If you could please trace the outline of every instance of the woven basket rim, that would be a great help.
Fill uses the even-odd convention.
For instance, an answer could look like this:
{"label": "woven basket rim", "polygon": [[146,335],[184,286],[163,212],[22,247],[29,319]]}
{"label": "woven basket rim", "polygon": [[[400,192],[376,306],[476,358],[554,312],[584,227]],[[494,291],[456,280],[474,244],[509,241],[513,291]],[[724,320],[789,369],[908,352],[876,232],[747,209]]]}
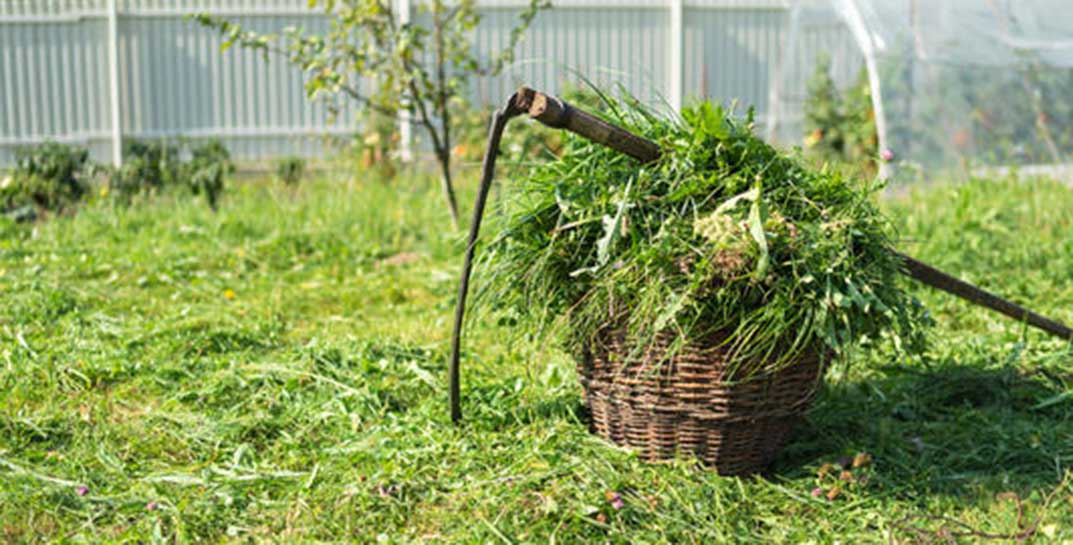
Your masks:
{"label": "woven basket rim", "polygon": [[[630,350],[622,350],[621,346],[629,334],[626,327],[611,325],[615,322],[608,322],[595,333],[582,354],[575,356],[579,363],[588,363],[597,353],[606,357],[610,355],[620,356],[623,366],[641,361],[650,366],[650,372],[657,372],[670,362],[677,365],[707,367],[707,363],[677,361],[675,354],[653,358],[651,352],[656,351],[662,352],[660,344],[669,338],[678,336],[674,331],[664,330],[653,336],[646,346],[640,346]],[[758,361],[754,358],[744,357],[734,365],[756,365],[743,377],[728,376],[721,379],[722,383],[730,385],[766,380],[770,376],[795,367],[817,363],[824,369],[833,356],[833,352],[817,340],[810,344],[796,349],[797,353],[785,360],[789,363],[772,368],[766,366],[771,361]],[[688,349],[693,355],[690,360],[704,358],[723,359],[726,354],[726,339],[731,335],[724,329],[713,329],[705,334],[688,340],[678,348],[683,351]],[[771,347],[769,353],[778,353],[782,348],[792,346],[793,342],[783,342]]]}

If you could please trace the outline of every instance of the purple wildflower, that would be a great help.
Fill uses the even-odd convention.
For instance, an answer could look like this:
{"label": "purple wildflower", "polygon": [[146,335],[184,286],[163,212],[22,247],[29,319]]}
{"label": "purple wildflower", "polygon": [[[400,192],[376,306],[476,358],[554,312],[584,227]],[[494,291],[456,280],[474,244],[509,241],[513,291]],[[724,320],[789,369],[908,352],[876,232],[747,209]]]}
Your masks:
{"label": "purple wildflower", "polygon": [[880,153],[880,158],[885,162],[891,162],[894,158],[894,154],[892,150],[885,148]]}
{"label": "purple wildflower", "polygon": [[157,510],[158,506],[158,505],[155,501],[151,501],[147,503],[146,508],[147,511],[153,511]]}
{"label": "purple wildflower", "polygon": [[818,488],[814,488],[811,492],[811,496],[816,497],[820,497],[823,495],[823,491],[821,488],[817,487]]}
{"label": "purple wildflower", "polygon": [[88,486],[83,485],[79,485],[76,490],[77,495],[80,496],[85,496],[88,494],[89,490]]}
{"label": "purple wildflower", "polygon": [[609,491],[604,494],[607,500],[615,510],[619,510],[623,508],[625,504],[621,496],[618,492],[613,491]]}

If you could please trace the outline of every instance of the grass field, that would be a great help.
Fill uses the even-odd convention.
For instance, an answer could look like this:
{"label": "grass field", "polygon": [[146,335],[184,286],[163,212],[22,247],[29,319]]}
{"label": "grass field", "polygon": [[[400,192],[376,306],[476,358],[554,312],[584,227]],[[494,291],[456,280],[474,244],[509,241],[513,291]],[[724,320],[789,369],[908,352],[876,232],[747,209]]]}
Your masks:
{"label": "grass field", "polygon": [[[465,425],[452,427],[446,413],[445,362],[461,242],[448,228],[434,183],[397,185],[321,180],[293,189],[266,181],[235,186],[216,215],[187,196],[165,196],[125,209],[102,203],[33,226],[0,223],[0,542],[160,542],[697,543],[975,543],[985,534],[1021,535],[1029,543],[1073,543],[1073,350],[1066,344],[940,294],[918,290],[936,320],[927,355],[902,362],[886,351],[836,364],[807,422],[767,478],[722,478],[683,462],[651,466],[587,433],[572,364],[549,344],[484,318],[470,328],[464,361]],[[896,196],[885,205],[901,226],[903,250],[1064,321],[1073,321],[1073,190],[1052,183],[987,181]],[[845,476],[825,465],[863,453],[873,462]]]}

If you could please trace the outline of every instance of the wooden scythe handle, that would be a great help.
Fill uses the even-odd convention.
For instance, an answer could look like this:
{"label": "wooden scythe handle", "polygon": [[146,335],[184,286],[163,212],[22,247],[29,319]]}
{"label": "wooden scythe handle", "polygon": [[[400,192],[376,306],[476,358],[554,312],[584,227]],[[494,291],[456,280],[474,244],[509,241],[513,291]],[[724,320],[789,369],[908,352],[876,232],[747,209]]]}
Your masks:
{"label": "wooden scythe handle", "polygon": [[1005,315],[1019,321],[1024,321],[1033,326],[1069,341],[1073,341],[1073,330],[1061,323],[1038,314],[1026,308],[1004,299],[971,284],[961,280],[918,260],[903,254],[895,252],[903,261],[906,275],[922,283]]}

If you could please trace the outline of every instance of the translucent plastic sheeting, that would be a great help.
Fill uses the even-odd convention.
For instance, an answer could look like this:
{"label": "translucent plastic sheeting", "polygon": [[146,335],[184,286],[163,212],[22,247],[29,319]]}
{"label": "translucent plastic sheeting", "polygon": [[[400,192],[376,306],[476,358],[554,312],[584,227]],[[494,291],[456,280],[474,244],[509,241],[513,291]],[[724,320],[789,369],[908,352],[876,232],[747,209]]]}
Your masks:
{"label": "translucent plastic sheeting", "polygon": [[776,64],[769,100],[769,110],[768,137],[789,145],[801,145],[805,131],[803,119],[807,93],[807,83],[822,62],[829,62],[830,75],[839,87],[845,89],[855,82],[864,66],[864,58],[852,33],[834,8],[830,0],[802,0],[793,4],[790,11],[788,28]]}
{"label": "translucent plastic sheeting", "polygon": [[[804,40],[825,16],[840,26],[838,33],[850,33],[858,55],[872,70],[872,93],[876,108],[880,146],[893,153],[895,173],[901,177],[928,177],[968,172],[980,167],[1015,167],[1025,165],[1066,165],[1073,162],[1073,0],[802,0],[791,12],[791,40]],[[814,67],[792,66],[795,61],[789,53],[779,72],[772,102],[790,110],[794,101],[788,89],[802,91]],[[785,142],[803,137],[785,115],[776,135]],[[854,55],[843,51],[832,51],[832,57]],[[799,49],[798,43],[787,43],[787,52]],[[834,78],[842,85],[854,80]]]}

